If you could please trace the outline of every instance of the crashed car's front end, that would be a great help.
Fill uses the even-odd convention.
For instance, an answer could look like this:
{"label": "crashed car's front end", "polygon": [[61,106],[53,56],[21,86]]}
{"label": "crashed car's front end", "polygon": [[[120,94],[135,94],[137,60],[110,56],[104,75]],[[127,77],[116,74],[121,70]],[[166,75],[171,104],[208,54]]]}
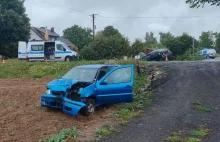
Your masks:
{"label": "crashed car's front end", "polygon": [[76,116],[81,109],[86,105],[83,98],[81,97],[80,92],[81,91],[88,86],[92,84],[90,83],[84,82],[80,82],[69,79],[58,79],[48,83],[46,86],[48,90],[46,94],[42,94],[40,103],[42,107],[53,108],[59,108],[63,110],[64,112],[74,116]]}

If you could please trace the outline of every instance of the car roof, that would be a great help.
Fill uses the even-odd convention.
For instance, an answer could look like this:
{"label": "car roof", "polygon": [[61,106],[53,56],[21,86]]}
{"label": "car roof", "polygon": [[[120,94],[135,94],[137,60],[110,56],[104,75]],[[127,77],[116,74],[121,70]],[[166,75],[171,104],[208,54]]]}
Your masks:
{"label": "car roof", "polygon": [[105,66],[112,67],[116,67],[120,65],[118,65],[104,64],[93,64],[89,65],[85,65],[77,66],[77,68],[85,68],[98,69]]}

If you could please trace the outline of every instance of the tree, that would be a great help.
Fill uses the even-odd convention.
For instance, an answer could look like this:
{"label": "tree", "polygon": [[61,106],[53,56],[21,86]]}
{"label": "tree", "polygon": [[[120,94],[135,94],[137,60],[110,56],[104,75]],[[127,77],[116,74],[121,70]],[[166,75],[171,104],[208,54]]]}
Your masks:
{"label": "tree", "polygon": [[64,30],[63,35],[63,37],[68,39],[69,40],[78,47],[79,50],[82,50],[84,47],[89,45],[92,41],[92,30],[88,28],[83,28],[77,25],[75,25],[71,27]]}
{"label": "tree", "polygon": [[173,37],[173,36],[170,32],[166,33],[159,32],[161,33],[159,33],[160,37],[160,43],[163,44],[164,44],[165,40],[166,40]]}
{"label": "tree", "polygon": [[189,3],[191,8],[198,8],[202,6],[203,8],[204,6],[204,4],[207,3],[213,5],[219,6],[220,5],[220,1],[218,0],[186,0],[186,3]]}
{"label": "tree", "polygon": [[220,52],[220,33],[216,33],[215,38],[216,36],[215,44],[215,48],[218,53]]}
{"label": "tree", "polygon": [[145,46],[143,42],[141,40],[137,39],[136,39],[134,43],[132,44],[130,52],[130,55],[136,55],[140,53],[141,52],[145,52],[144,47],[145,49]]}
{"label": "tree", "polygon": [[145,41],[147,45],[150,45],[158,43],[157,42],[157,40],[154,36],[153,32],[149,32],[151,33],[147,32],[145,37]]}
{"label": "tree", "polygon": [[202,32],[201,36],[199,37],[200,41],[199,40],[200,43],[199,44],[200,48],[207,47],[208,48],[212,48],[213,46],[214,41],[213,40],[213,32],[209,31],[207,32]]}
{"label": "tree", "polygon": [[18,41],[28,41],[28,40],[30,36],[30,24],[29,22],[30,20],[25,13],[24,2],[23,0],[1,0],[0,3],[0,32],[2,36],[0,36],[0,55],[6,56],[11,58],[13,57],[17,57],[17,51]]}
{"label": "tree", "polygon": [[111,26],[109,26],[104,29],[104,30],[97,33],[95,37],[95,40],[92,42],[85,48],[81,51],[81,57],[82,55],[84,59],[96,60],[105,59],[122,58],[123,56],[127,56],[130,48],[128,39],[122,36],[120,32],[118,30]]}
{"label": "tree", "polygon": [[106,37],[115,36],[122,37],[121,33],[116,29],[112,26],[107,26],[107,28],[106,26],[102,32],[101,30],[102,35]]}

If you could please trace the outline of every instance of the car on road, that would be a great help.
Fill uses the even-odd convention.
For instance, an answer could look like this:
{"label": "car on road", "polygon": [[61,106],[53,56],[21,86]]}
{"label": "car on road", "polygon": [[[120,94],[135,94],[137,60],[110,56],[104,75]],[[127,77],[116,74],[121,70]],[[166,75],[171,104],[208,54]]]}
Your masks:
{"label": "car on road", "polygon": [[129,65],[84,65],[75,67],[70,70],[61,78],[51,81],[46,85],[47,93],[41,95],[40,106],[48,108],[57,108],[61,109],[66,113],[75,117],[80,111],[83,115],[88,116],[95,112],[96,107],[107,104],[112,104],[124,102],[132,102],[133,100],[132,90],[134,81],[134,65]]}
{"label": "car on road", "polygon": [[176,58],[174,57],[172,52],[170,50],[166,49],[157,49],[159,50],[155,50],[146,55],[145,59],[149,61],[165,61],[166,57],[167,56],[169,60],[172,60]]}
{"label": "car on road", "polygon": [[217,54],[215,49],[209,48],[203,48],[203,50],[201,50],[197,53],[200,55],[206,58],[212,58],[212,59],[216,58],[216,54]]}

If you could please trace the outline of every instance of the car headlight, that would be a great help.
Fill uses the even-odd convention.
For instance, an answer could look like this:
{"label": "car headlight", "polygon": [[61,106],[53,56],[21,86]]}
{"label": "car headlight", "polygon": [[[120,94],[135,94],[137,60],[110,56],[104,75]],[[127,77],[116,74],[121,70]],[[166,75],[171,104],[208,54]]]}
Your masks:
{"label": "car headlight", "polygon": [[50,94],[51,92],[51,90],[49,89],[47,89],[46,94]]}

